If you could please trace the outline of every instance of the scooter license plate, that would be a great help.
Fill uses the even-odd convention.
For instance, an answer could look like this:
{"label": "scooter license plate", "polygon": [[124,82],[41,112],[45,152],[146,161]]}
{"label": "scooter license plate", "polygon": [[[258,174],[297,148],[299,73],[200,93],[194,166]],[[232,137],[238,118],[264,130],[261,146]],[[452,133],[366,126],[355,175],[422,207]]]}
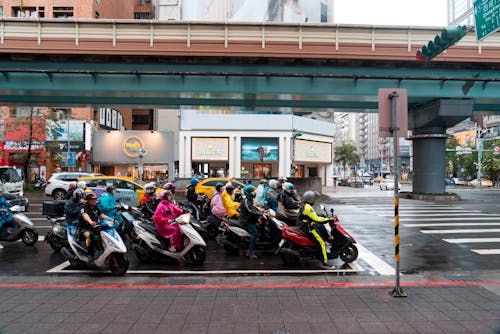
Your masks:
{"label": "scooter license plate", "polygon": [[285,241],[283,238],[279,243],[279,247],[282,247],[284,245]]}
{"label": "scooter license plate", "polygon": [[25,211],[25,206],[20,206],[20,211],[23,212]]}

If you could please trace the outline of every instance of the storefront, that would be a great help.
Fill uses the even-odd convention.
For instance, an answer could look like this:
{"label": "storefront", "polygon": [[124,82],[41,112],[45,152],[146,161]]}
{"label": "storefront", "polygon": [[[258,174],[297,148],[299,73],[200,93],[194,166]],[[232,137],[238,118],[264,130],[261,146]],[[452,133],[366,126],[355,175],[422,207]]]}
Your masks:
{"label": "storefront", "polygon": [[92,162],[94,166],[94,171],[107,175],[128,176],[137,179],[157,181],[162,181],[173,178],[175,165],[174,162],[174,145],[175,145],[173,132],[163,131],[111,131],[95,131],[93,138],[93,143]]}
{"label": "storefront", "polygon": [[293,167],[295,171],[295,177],[316,177],[327,178],[327,172],[332,163],[332,143],[311,140],[295,139],[295,157]]}
{"label": "storefront", "polygon": [[191,137],[191,157],[193,174],[202,174],[212,177],[223,177],[228,174],[229,152],[229,138],[213,138]]}

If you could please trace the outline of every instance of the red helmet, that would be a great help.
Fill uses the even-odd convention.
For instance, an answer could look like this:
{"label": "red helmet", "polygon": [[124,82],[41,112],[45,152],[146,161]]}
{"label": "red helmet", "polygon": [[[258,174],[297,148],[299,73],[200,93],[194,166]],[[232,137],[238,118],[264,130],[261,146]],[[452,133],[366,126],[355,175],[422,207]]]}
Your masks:
{"label": "red helmet", "polygon": [[163,186],[164,191],[165,190],[167,190],[171,191],[172,194],[174,194],[176,190],[176,185],[173,183],[169,183],[171,182],[167,183]]}

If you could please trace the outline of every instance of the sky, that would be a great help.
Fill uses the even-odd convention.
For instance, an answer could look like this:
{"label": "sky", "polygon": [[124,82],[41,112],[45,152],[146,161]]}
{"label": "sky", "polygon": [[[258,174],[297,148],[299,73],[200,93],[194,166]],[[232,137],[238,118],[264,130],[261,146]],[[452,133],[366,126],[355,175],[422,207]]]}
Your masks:
{"label": "sky", "polygon": [[447,0],[334,0],[334,22],[339,23],[377,25],[432,26],[442,27],[447,25]]}

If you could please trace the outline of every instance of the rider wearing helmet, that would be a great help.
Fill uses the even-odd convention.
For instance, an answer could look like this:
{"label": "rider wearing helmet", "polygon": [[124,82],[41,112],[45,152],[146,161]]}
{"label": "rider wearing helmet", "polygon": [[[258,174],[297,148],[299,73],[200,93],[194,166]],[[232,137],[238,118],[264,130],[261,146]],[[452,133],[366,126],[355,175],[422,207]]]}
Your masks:
{"label": "rider wearing helmet", "polygon": [[217,183],[215,189],[212,194],[212,198],[210,202],[210,206],[212,215],[220,219],[224,218],[226,216],[227,212],[224,206],[222,196],[222,192],[224,189],[224,185],[221,183]]}
{"label": "rider wearing helmet", "polygon": [[226,185],[225,188],[224,192],[222,194],[223,205],[227,212],[227,218],[232,219],[237,219],[239,218],[239,214],[238,210],[240,206],[240,203],[233,200],[233,193],[235,189],[236,188],[232,185]]}
{"label": "rider wearing helmet", "polygon": [[[11,211],[9,209],[10,205],[9,203],[3,195],[3,188],[0,184],[0,231],[4,225],[5,223],[5,226],[14,227],[13,218]],[[2,248],[1,246],[0,249]]]}
{"label": "rider wearing helmet", "polygon": [[176,203],[175,198],[176,187],[175,183],[167,182],[169,183],[165,183],[163,187],[163,190],[169,190],[172,194],[173,198],[172,199],[173,203]]}
{"label": "rider wearing helmet", "polygon": [[161,243],[161,247],[165,249],[169,246],[168,251],[174,252],[182,249],[182,231],[179,224],[172,224],[173,221],[183,213],[183,210],[177,206],[172,201],[173,194],[168,190],[163,190],[160,195],[161,201],[158,205],[153,217],[153,222],[155,223],[155,227],[158,233],[165,241]]}
{"label": "rider wearing helmet", "polygon": [[156,209],[161,199],[156,195],[156,190],[157,188],[154,182],[149,182],[151,183],[146,184],[144,188],[144,192],[145,192],[140,204],[141,210],[144,215],[146,219],[152,219]]}
{"label": "rider wearing helmet", "polygon": [[272,179],[270,180],[269,181],[269,188],[266,195],[267,202],[267,206],[276,212],[278,211],[278,200],[279,196],[278,189],[279,183],[276,179]]}
{"label": "rider wearing helmet", "polygon": [[84,236],[85,238],[86,245],[88,249],[88,261],[93,262],[95,251],[94,246],[96,241],[99,240],[99,235],[94,232],[94,228],[98,225],[99,221],[105,219],[111,219],[101,212],[97,205],[97,196],[94,192],[86,193],[86,201],[81,210],[81,214],[79,224],[80,232],[81,230],[80,236]]}
{"label": "rider wearing helmet", "polygon": [[120,208],[120,205],[117,205],[115,196],[114,196],[116,192],[116,188],[113,186],[108,186],[106,189],[106,193],[102,194],[99,199],[99,202],[98,207],[101,212],[107,216],[113,219],[114,219],[117,213],[117,209]]}
{"label": "rider wearing helmet", "polygon": [[188,201],[193,203],[196,204],[197,204],[198,197],[195,188],[196,190],[196,186],[200,181],[200,180],[194,177],[190,180],[190,184],[187,188],[186,195]]}
{"label": "rider wearing helmet", "polygon": [[67,200],[65,204],[64,209],[66,220],[67,225],[77,225],[81,212],[81,208],[85,198],[85,193],[81,188],[77,188],[73,191],[71,199]]}
{"label": "rider wearing helmet", "polygon": [[332,269],[335,267],[328,265],[328,259],[326,251],[326,245],[322,235],[326,238],[323,224],[330,222],[333,218],[322,217],[318,216],[313,207],[315,201],[316,193],[312,191],[306,191],[303,196],[303,201],[304,203],[300,210],[299,219],[301,223],[301,230],[308,234],[312,235],[314,240],[318,243],[321,249],[323,260],[322,266],[326,268]]}
{"label": "rider wearing helmet", "polygon": [[251,235],[249,244],[249,248],[247,252],[247,256],[251,259],[257,259],[257,256],[255,254],[255,243],[258,236],[258,231],[256,225],[262,222],[261,220],[263,217],[266,218],[268,217],[264,214],[254,206],[255,191],[256,191],[255,187],[251,185],[245,185],[243,192],[245,197],[241,200],[240,205],[240,221],[246,229]]}
{"label": "rider wearing helmet", "polygon": [[70,182],[68,191],[65,196],[65,200],[70,200],[72,197],[73,193],[77,187],[77,182],[75,181],[71,181],[73,182]]}
{"label": "rider wearing helmet", "polygon": [[286,210],[295,210],[300,208],[300,200],[297,198],[293,184],[288,182],[286,182],[281,186],[283,187],[283,191],[281,194],[281,202]]}

